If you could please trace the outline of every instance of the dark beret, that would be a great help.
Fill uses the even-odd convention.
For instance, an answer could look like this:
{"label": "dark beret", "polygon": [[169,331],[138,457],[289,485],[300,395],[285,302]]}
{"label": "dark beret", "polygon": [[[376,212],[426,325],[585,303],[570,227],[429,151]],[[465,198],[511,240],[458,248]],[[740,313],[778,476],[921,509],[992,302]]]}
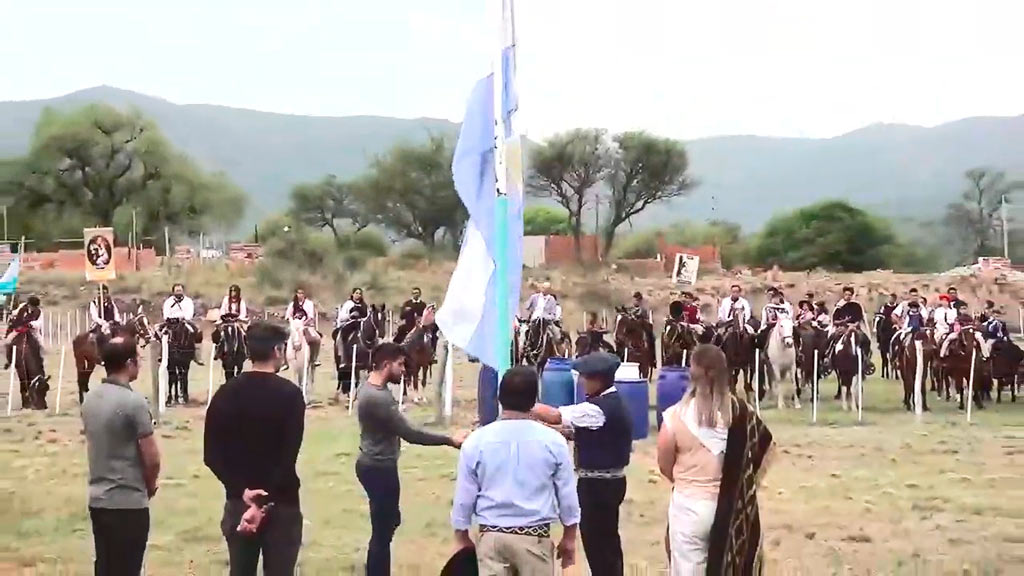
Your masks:
{"label": "dark beret", "polygon": [[577,371],[581,375],[585,376],[604,375],[614,375],[621,362],[619,358],[615,355],[603,351],[588,354],[575,360],[572,365],[572,369]]}

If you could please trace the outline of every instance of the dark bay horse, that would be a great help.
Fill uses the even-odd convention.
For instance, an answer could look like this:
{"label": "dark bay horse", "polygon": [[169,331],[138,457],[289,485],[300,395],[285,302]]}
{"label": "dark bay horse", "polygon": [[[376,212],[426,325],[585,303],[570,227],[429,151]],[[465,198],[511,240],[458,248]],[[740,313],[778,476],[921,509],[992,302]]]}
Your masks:
{"label": "dark bay horse", "polygon": [[[79,398],[80,405],[84,400],[84,396],[88,392],[91,376],[101,361],[99,353],[98,341],[99,335],[94,332],[84,332],[76,336],[72,342],[72,349],[76,367]],[[155,337],[148,320],[140,307],[134,315],[127,319],[123,325],[111,325],[112,333],[123,332],[134,338],[144,347],[150,343]]]}
{"label": "dark bay horse", "polygon": [[962,328],[957,332],[947,348],[947,356],[940,361],[942,375],[940,385],[944,387],[946,400],[950,400],[950,386],[954,385],[959,398],[959,409],[965,409],[965,395],[964,388],[971,378],[972,356],[974,357],[974,380],[973,401],[980,410],[984,408],[982,400],[982,385],[984,378],[982,352],[975,336],[976,330],[972,327],[968,326]]}
{"label": "dark bay horse", "polygon": [[618,307],[614,336],[616,352],[624,362],[634,362],[638,363],[641,378],[650,380],[656,365],[655,354],[648,341],[647,329],[648,323],[646,318],[639,318],[629,313],[625,307]]}
{"label": "dark bay horse", "polygon": [[45,373],[43,362],[41,345],[32,330],[19,330],[8,345],[15,348],[14,366],[19,380],[22,408],[29,408],[35,410],[43,410],[47,409],[46,395],[49,389],[49,377]]}
{"label": "dark bay horse", "polygon": [[1011,341],[994,341],[992,345],[989,363],[991,378],[995,380],[997,393],[996,403],[1001,403],[1004,386],[1008,388],[1011,396],[1011,402],[1016,402],[1017,392],[1016,377],[1024,357],[1024,351]]}
{"label": "dark bay horse", "polygon": [[162,338],[165,334],[168,339],[168,357],[166,361],[168,377],[168,389],[165,403],[168,407],[176,402],[180,404],[189,404],[189,373],[191,365],[196,359],[197,346],[202,340],[202,333],[199,329],[193,332],[189,323],[181,319],[173,318],[167,320],[157,328],[157,334]]}
{"label": "dark bay horse", "polygon": [[875,327],[876,340],[879,351],[881,366],[881,378],[886,379],[890,378],[899,380],[899,376],[893,374],[892,364],[895,364],[895,358],[891,359],[892,355],[892,342],[896,329],[892,321],[891,317],[884,317],[877,320]]}
{"label": "dark bay horse", "polygon": [[832,352],[831,365],[835,372],[837,380],[837,399],[841,399],[844,411],[857,408],[860,401],[853,393],[853,386],[857,378],[860,365],[860,360],[857,353],[858,349],[857,339],[860,332],[856,324],[837,328],[837,330],[841,330]]}
{"label": "dark bay horse", "polygon": [[217,328],[217,348],[216,353],[222,364],[225,376],[225,383],[242,372],[247,356],[247,347],[244,329],[237,318],[224,318],[222,322]]}
{"label": "dark bay horse", "polygon": [[[726,356],[728,366],[732,374],[731,383],[734,395],[740,382],[739,378],[741,371],[743,374],[743,389],[748,398],[753,391],[752,382],[755,344],[753,335],[748,332],[742,320],[742,313],[734,311],[719,344]],[[766,378],[759,378],[758,398],[763,399],[766,388]]]}
{"label": "dark bay horse", "polygon": [[[379,308],[375,305],[370,305],[367,310],[367,316],[359,320],[353,320],[359,324],[354,330],[337,330],[335,336],[334,355],[338,378],[338,385],[335,394],[351,394],[358,385],[360,374],[363,370],[370,370],[372,351],[384,336],[386,304]],[[356,350],[353,357],[353,346]],[[353,367],[355,371],[353,380]]]}
{"label": "dark bay horse", "polygon": [[[815,390],[823,377],[822,363],[827,349],[828,340],[826,331],[821,329],[811,321],[806,321],[798,324],[795,329],[797,353],[797,372],[798,384],[797,391],[800,392],[802,386],[810,385],[810,390]],[[815,357],[818,363],[817,370],[815,370]],[[814,382],[815,374],[819,382]]]}
{"label": "dark bay horse", "polygon": [[697,334],[690,325],[680,320],[667,319],[661,335],[661,366],[676,366],[689,365],[689,359],[698,342]]}
{"label": "dark bay horse", "polygon": [[590,330],[588,331],[578,331],[574,346],[575,357],[579,358],[593,352],[604,351],[611,353],[615,353],[615,349],[602,337],[605,332],[602,330]]}
{"label": "dark bay horse", "polygon": [[908,345],[902,345],[893,348],[899,351],[899,356],[893,359],[898,366],[898,372],[903,383],[904,393],[904,406],[909,411],[913,411],[916,407],[915,402],[915,392],[917,368],[917,346],[920,344],[922,354],[921,385],[922,411],[928,411],[927,399],[928,391],[925,387],[925,382],[932,370],[938,355],[938,348],[934,340],[933,329],[925,328],[913,334],[910,339]]}
{"label": "dark bay horse", "polygon": [[419,403],[425,400],[421,390],[425,390],[428,381],[430,369],[434,361],[435,352],[433,342],[432,329],[428,326],[418,325],[405,335],[403,341],[399,343],[406,353],[406,371],[407,375],[406,384],[411,381],[414,394],[413,403]]}
{"label": "dark bay horse", "polygon": [[522,364],[535,367],[538,373],[542,373],[548,359],[552,357],[568,357],[571,353],[571,344],[563,332],[561,339],[556,341],[551,335],[551,328],[554,321],[549,319],[541,318],[529,322],[522,348]]}

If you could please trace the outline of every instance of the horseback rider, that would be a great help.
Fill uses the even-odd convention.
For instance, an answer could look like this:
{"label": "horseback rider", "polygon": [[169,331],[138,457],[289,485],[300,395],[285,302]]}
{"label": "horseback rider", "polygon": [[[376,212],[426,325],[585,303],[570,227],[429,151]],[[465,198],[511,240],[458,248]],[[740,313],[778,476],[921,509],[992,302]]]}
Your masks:
{"label": "horseback rider", "polygon": [[720,330],[720,334],[724,335],[724,328],[726,331],[731,324],[734,311],[737,310],[741,313],[741,318],[742,324],[748,333],[754,334],[753,327],[749,325],[752,317],[751,307],[749,303],[742,295],[742,290],[741,286],[737,284],[733,284],[730,288],[730,294],[721,301],[718,313],[718,325]]}
{"label": "horseback rider", "polygon": [[767,346],[768,336],[778,321],[780,317],[785,316],[792,319],[793,315],[792,306],[786,301],[781,291],[773,287],[768,290],[769,298],[769,302],[763,308],[761,317],[762,321],[762,327],[755,337],[755,344],[758,348],[763,349]]}
{"label": "horseback rider", "polygon": [[604,335],[608,333],[607,328],[600,323],[598,313],[594,311],[587,312],[586,334],[590,343],[590,351],[593,352],[601,350],[614,353],[614,347],[604,339]]}
{"label": "horseback rider", "polygon": [[642,323],[648,348],[652,353],[655,349],[653,327],[651,320],[651,314],[645,303],[641,292],[637,291],[633,293],[633,300],[632,305],[628,310],[628,314]]}
{"label": "horseback rider", "polygon": [[890,293],[888,298],[879,308],[875,315],[873,327],[876,332],[880,323],[886,320],[892,321],[893,314],[897,306],[898,295],[894,293]]}
{"label": "horseback rider", "polygon": [[932,318],[934,324],[936,341],[942,341],[952,330],[957,320],[956,310],[950,307],[951,301],[951,296],[942,293],[939,297],[939,306],[933,311]]}
{"label": "horseback rider", "polygon": [[[304,289],[300,287],[295,290],[293,297],[286,310],[285,317],[287,321],[302,320],[305,342],[309,345],[310,358],[318,358],[318,353],[321,343],[321,336],[316,329],[316,312],[314,302],[306,297]],[[316,360],[313,364],[314,368],[320,366],[320,362]],[[284,369],[288,369],[287,365]]]}
{"label": "horseback rider", "polygon": [[[969,315],[967,304],[961,300],[959,306],[956,310],[955,321],[950,332],[941,342],[939,358],[946,358],[949,346],[957,337],[962,329],[974,326],[974,319]],[[982,359],[987,361],[989,354],[989,347],[982,333],[982,330],[976,329],[972,331],[976,341],[979,345],[981,352]]]}
{"label": "horseback rider", "polygon": [[215,324],[216,328],[211,336],[215,349],[215,360],[219,360],[221,356],[221,351],[219,346],[221,334],[220,327],[226,323],[234,323],[244,334],[248,319],[246,301],[242,298],[241,289],[236,283],[229,287],[227,295],[223,298],[220,307],[220,316]]}
{"label": "horseback rider", "polygon": [[[421,299],[422,293],[420,287],[413,287],[411,294],[411,298],[403,303],[399,316],[401,323],[396,330],[393,341],[398,344],[402,344],[407,336],[414,330],[419,323],[427,307],[426,302]],[[436,326],[431,328],[430,332],[432,343],[436,343]]]}
{"label": "horseback rider", "polygon": [[798,324],[810,323],[815,320],[815,314],[812,302],[805,299],[798,302],[795,322]]}
{"label": "horseback rider", "polygon": [[947,290],[947,294],[950,300],[950,307],[954,310],[958,310],[962,306],[966,307],[967,303],[959,298],[958,293],[958,289],[954,286],[950,286]]}
{"label": "horseback rider", "polygon": [[5,333],[6,345],[6,363],[3,370],[9,369],[12,362],[13,347],[11,343],[17,334],[28,332],[35,341],[42,355],[42,342],[39,335],[43,327],[40,298],[33,295],[28,297],[27,301],[16,308],[12,314]]}
{"label": "horseback rider", "polygon": [[870,339],[864,331],[865,325],[865,316],[863,308],[854,298],[855,291],[852,286],[844,286],[843,291],[843,296],[834,309],[831,317],[832,325],[829,332],[829,341],[826,353],[826,360],[830,358],[836,344],[842,335],[841,328],[851,329],[855,327],[862,328],[857,332],[856,345],[862,350],[862,361],[864,374],[869,376],[874,373],[874,367],[871,361],[871,354]]}
{"label": "horseback rider", "polygon": [[815,323],[818,328],[822,330],[829,330],[831,326],[831,316],[824,300],[818,300],[814,305]]}
{"label": "horseback rider", "polygon": [[114,328],[124,322],[117,307],[110,297],[107,285],[103,284],[100,288],[100,294],[89,303],[89,316],[92,322],[88,332],[96,335],[98,346],[102,346],[111,335]]}
{"label": "horseback rider", "polygon": [[920,296],[916,287],[913,287],[908,290],[908,296],[896,306],[892,313],[892,318],[894,325],[899,326],[902,332],[906,325],[906,320],[909,313],[909,306],[911,302],[916,302],[918,307],[920,306]]}
{"label": "horseback rider", "polygon": [[[202,335],[197,325],[193,322],[195,309],[193,300],[185,295],[185,288],[183,284],[179,283],[172,284],[172,295],[166,299],[162,307],[163,324],[165,325],[169,322],[175,322],[179,321],[183,323],[187,331],[194,337]],[[198,355],[194,359],[195,363],[200,366],[204,365],[201,359]]]}
{"label": "horseback rider", "polygon": [[529,332],[533,333],[536,327],[543,322],[547,322],[547,332],[553,342],[561,342],[563,338],[560,324],[561,320],[561,307],[555,297],[551,292],[551,286],[550,282],[544,282],[540,286],[538,291],[531,295],[526,305],[526,314],[530,324]]}
{"label": "horseback rider", "polygon": [[985,306],[984,310],[980,317],[980,321],[982,324],[983,337],[990,342],[1010,342],[1011,340],[1006,327],[1006,323],[998,317],[1002,314],[995,308],[995,303],[991,300],[987,300]]}

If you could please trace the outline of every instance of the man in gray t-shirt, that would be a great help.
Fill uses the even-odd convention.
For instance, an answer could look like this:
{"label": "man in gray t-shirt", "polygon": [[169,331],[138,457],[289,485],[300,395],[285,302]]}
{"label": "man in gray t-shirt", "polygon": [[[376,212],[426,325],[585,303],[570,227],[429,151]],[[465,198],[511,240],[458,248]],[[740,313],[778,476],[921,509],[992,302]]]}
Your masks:
{"label": "man in gray t-shirt", "polygon": [[88,450],[89,476],[89,508],[95,543],[95,575],[138,574],[141,568],[149,532],[149,499],[156,493],[160,459],[154,435],[152,418],[146,399],[129,387],[139,373],[137,347],[133,338],[116,335],[103,345],[101,353],[108,375],[101,383],[87,394],[81,408]]}

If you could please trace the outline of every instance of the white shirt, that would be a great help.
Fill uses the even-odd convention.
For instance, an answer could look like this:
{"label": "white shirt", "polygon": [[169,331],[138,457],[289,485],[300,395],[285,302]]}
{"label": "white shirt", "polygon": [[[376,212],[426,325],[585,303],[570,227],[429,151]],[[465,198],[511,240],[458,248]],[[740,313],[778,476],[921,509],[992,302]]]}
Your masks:
{"label": "white shirt", "polygon": [[941,332],[949,332],[956,321],[957,317],[956,311],[950,308],[939,307],[934,310],[933,315],[936,329]]}
{"label": "white shirt", "polygon": [[[96,324],[102,325],[106,325],[108,322],[102,319],[96,301],[91,301],[89,308],[90,319]],[[122,318],[116,305],[113,306],[114,314],[114,321],[120,324],[122,322]]]}
{"label": "white shirt", "polygon": [[[581,403],[559,407],[558,410],[561,416],[563,425],[569,425],[579,428],[585,428],[594,430],[602,427],[605,423],[606,417],[603,411],[598,405],[591,402],[581,402]],[[602,396],[617,391],[614,385],[601,393]]]}
{"label": "white shirt", "polygon": [[[244,299],[241,299],[239,303],[238,318],[241,320],[248,320],[247,311],[247,307]],[[229,313],[230,309],[228,296],[225,296],[222,300],[220,308],[220,313],[222,316]]]}
{"label": "white shirt", "polygon": [[744,323],[749,322],[752,314],[749,302],[745,298],[740,297],[733,303],[731,296],[727,296],[721,302],[718,314],[719,321],[726,322],[731,319],[731,313],[733,308],[742,308],[742,319]]}
{"label": "white shirt", "polygon": [[336,321],[335,323],[335,327],[339,327],[351,320],[353,308],[357,305],[351,298],[338,308]]}
{"label": "white shirt", "polygon": [[[905,324],[907,317],[909,314],[909,305],[910,300],[904,300],[897,305],[892,314],[898,318],[901,325]],[[922,309],[922,314],[923,316],[926,310]]]}
{"label": "white shirt", "polygon": [[181,302],[177,302],[173,296],[165,300],[162,311],[164,320],[173,319],[181,319],[191,321],[194,316],[194,304],[191,298],[185,296]]}
{"label": "white shirt", "polygon": [[[315,309],[313,301],[306,297],[300,305],[303,310],[306,314],[307,322],[313,322],[316,317],[315,313]],[[294,316],[294,301],[288,305],[285,316],[287,320],[292,320]]]}

